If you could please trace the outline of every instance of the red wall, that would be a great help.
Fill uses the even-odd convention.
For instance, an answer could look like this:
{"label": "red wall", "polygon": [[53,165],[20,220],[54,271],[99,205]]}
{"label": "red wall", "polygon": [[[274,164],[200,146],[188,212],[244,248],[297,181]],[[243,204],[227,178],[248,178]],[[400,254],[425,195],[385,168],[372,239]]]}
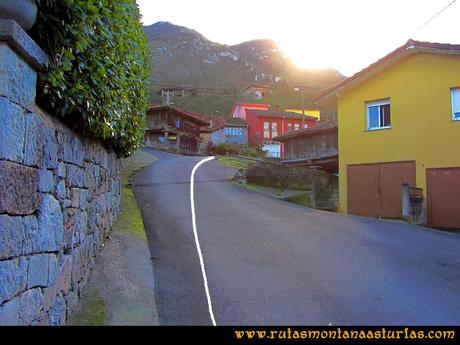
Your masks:
{"label": "red wall", "polygon": [[[248,112],[246,120],[248,124],[248,141],[249,145],[253,146],[257,146],[263,141],[272,141],[272,135],[271,131],[273,122],[277,123],[278,136],[287,132],[288,132],[288,124],[291,123],[292,125],[292,131],[294,128],[294,124],[299,124],[300,128],[302,128],[302,120],[297,118],[287,118],[265,117],[255,114]],[[264,122],[269,122],[270,126],[270,138],[263,138],[263,128]],[[305,122],[309,127],[314,127],[315,123],[315,120],[306,119]]]}

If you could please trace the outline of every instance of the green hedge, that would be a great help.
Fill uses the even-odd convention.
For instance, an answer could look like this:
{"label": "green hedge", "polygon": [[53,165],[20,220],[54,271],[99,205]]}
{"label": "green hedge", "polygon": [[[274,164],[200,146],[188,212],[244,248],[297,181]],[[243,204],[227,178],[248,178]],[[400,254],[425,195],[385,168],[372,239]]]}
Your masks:
{"label": "green hedge", "polygon": [[209,148],[208,153],[212,155],[238,155],[250,157],[257,157],[261,158],[265,157],[265,152],[257,148],[246,145],[231,143],[223,143],[216,145]]}
{"label": "green hedge", "polygon": [[102,139],[113,147],[120,157],[130,155],[140,144],[145,126],[145,116],[150,88],[150,61],[147,40],[142,28],[139,11],[135,0],[39,0],[39,16],[31,34],[50,57],[50,65],[48,70],[40,75],[38,85],[38,103],[52,114],[60,117],[84,135]]}

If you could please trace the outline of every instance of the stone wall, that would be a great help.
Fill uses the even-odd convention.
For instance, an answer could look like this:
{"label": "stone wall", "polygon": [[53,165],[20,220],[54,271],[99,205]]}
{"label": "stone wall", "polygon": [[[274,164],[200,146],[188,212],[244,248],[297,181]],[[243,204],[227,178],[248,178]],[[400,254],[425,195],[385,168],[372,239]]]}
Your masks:
{"label": "stone wall", "polygon": [[120,163],[115,154],[98,142],[82,138],[53,117],[46,114],[35,105],[36,70],[43,62],[43,53],[13,21],[0,21],[0,325],[11,324],[31,325],[35,324],[62,325],[75,306],[101,247],[119,213],[120,205]]}
{"label": "stone wall", "polygon": [[295,167],[269,162],[258,162],[250,167],[247,171],[238,171],[233,179],[236,181],[245,180],[250,183],[268,187],[273,187],[289,189],[311,191],[312,207],[314,208],[333,211],[337,211],[339,197],[338,180],[338,176],[318,169],[303,166]]}

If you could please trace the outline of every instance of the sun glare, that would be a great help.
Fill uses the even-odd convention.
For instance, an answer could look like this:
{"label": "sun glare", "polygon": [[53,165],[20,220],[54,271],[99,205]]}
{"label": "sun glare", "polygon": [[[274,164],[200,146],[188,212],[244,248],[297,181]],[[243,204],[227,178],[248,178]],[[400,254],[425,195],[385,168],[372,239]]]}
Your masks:
{"label": "sun glare", "polygon": [[351,0],[347,1],[335,0],[286,0],[282,2],[269,0],[263,3],[244,0],[235,0],[231,2],[220,2],[217,7],[214,0],[177,1],[181,6],[153,6],[153,0],[138,0],[146,24],[151,24],[156,21],[165,20],[194,29],[215,42],[231,45],[258,38],[269,38],[276,42],[290,60],[301,68],[334,68],[346,75],[351,75],[403,44],[410,38],[443,43],[460,43],[460,31],[456,28],[460,14],[460,2],[457,2],[431,20],[429,20],[452,0],[385,0]]}

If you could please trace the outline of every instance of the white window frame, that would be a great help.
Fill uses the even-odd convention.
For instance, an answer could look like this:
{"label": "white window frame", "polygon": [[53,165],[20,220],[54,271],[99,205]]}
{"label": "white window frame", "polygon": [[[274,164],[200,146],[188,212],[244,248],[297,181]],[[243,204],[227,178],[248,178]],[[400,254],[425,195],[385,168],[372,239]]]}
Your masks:
{"label": "white window frame", "polygon": [[[385,99],[383,100],[366,102],[365,104],[366,108],[366,127],[368,131],[380,130],[384,129],[388,129],[392,128],[391,123],[391,106],[390,99]],[[370,127],[369,110],[369,108],[374,107],[379,107],[384,105],[390,105],[390,125],[386,126]],[[380,111],[380,107],[379,109],[379,124],[381,120]]]}
{"label": "white window frame", "polygon": [[271,125],[271,138],[277,137],[278,135],[278,123],[276,122],[272,122]]}
{"label": "white window frame", "polygon": [[264,122],[263,125],[263,138],[270,138],[270,132],[271,134],[270,127],[270,122]]}
{"label": "white window frame", "polygon": [[[452,121],[460,121],[460,113],[457,117],[455,114],[455,110],[457,110],[459,113],[460,111],[460,87],[456,87],[451,89],[451,107],[452,117]],[[457,98],[458,97],[457,103],[458,102],[459,109],[454,109],[454,95],[455,93]]]}
{"label": "white window frame", "polygon": [[294,123],[294,129],[295,131],[300,129],[301,127],[299,123]]}

